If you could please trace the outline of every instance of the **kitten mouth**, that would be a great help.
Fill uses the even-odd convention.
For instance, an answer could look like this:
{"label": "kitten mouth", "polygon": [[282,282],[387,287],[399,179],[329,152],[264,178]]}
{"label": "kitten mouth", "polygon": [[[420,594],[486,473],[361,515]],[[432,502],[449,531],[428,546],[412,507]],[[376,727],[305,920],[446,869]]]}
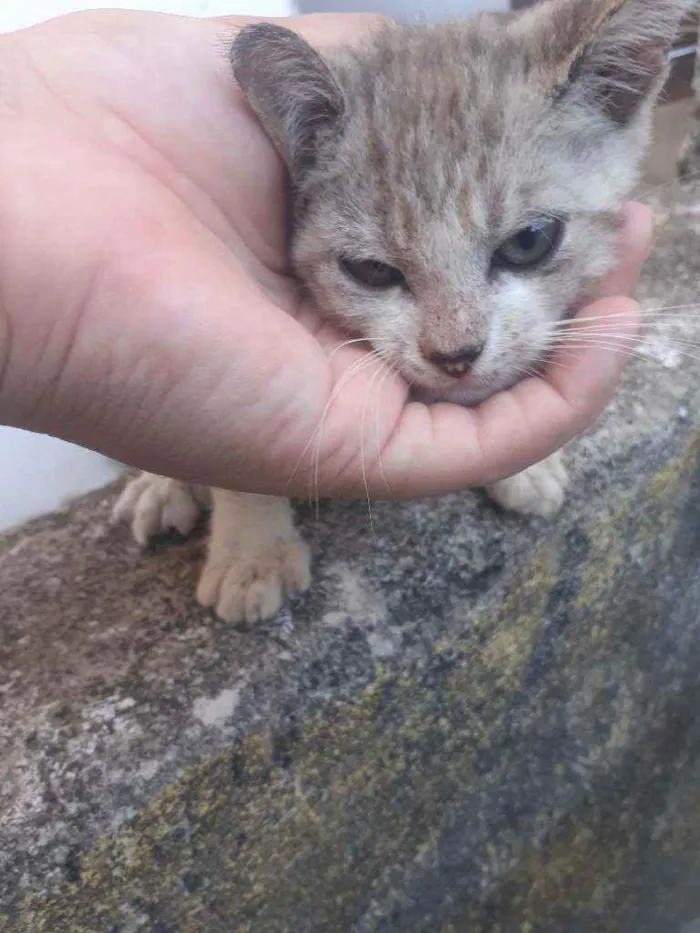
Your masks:
{"label": "kitten mouth", "polygon": [[460,378],[470,373],[473,364],[467,360],[462,362],[458,362],[447,364],[443,364],[441,368],[448,376],[455,378]]}
{"label": "kitten mouth", "polygon": [[459,378],[454,378],[444,382],[440,387],[414,381],[410,385],[410,394],[412,399],[428,404],[447,402],[470,408],[478,406],[492,397],[512,388],[525,378],[532,376],[546,368],[547,361],[543,360],[539,366],[533,365],[532,370],[525,375],[518,373],[506,378],[493,375],[476,376],[473,372],[468,370]]}
{"label": "kitten mouth", "polygon": [[495,394],[499,390],[489,389],[484,387],[478,388],[467,385],[463,382],[458,381],[453,383],[451,387],[442,390],[416,386],[411,387],[411,399],[429,405],[445,402],[459,405],[463,407],[474,407]]}
{"label": "kitten mouth", "polygon": [[467,367],[461,375],[443,381],[441,385],[432,385],[414,380],[410,384],[410,393],[412,399],[428,404],[433,404],[441,402],[450,402],[467,407],[472,407],[499,391],[500,387],[485,384],[480,380],[476,379]]}

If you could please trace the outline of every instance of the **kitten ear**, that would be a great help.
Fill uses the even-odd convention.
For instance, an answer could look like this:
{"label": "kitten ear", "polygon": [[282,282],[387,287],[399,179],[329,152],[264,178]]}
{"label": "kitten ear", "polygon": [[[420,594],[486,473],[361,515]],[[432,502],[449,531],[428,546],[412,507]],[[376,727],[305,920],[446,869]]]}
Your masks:
{"label": "kitten ear", "polygon": [[343,113],[343,98],[342,93],[330,69],[322,57],[304,40],[291,30],[269,23],[256,23],[242,29],[232,44],[231,59],[235,76],[250,106],[255,112],[278,149],[293,178],[297,179],[313,164],[319,138],[337,125]]}
{"label": "kitten ear", "polygon": [[541,24],[550,30],[547,42],[547,57],[562,77],[559,89],[564,96],[570,91],[579,91],[620,127],[630,122],[644,101],[653,97],[660,90],[667,71],[667,55],[688,5],[686,0],[560,0],[542,8],[542,15],[548,14],[549,23]]}

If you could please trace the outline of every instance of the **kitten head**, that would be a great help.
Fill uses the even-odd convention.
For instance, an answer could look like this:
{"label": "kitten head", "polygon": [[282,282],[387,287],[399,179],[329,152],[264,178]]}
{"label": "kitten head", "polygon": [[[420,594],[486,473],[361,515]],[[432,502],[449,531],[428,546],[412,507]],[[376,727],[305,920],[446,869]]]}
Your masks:
{"label": "kitten head", "polygon": [[288,165],[293,215],[291,253],[294,267],[320,308],[349,332],[365,337],[414,385],[437,397],[473,404],[518,380],[542,362],[552,341],[553,326],[615,262],[618,208],[633,186],[648,143],[652,106],[666,76],[666,54],[683,13],[686,0],[548,0],[530,11],[511,17],[484,15],[462,23],[386,27],[356,49],[339,51],[326,60],[293,32],[270,24],[248,26],[235,39],[232,54],[236,79]]}

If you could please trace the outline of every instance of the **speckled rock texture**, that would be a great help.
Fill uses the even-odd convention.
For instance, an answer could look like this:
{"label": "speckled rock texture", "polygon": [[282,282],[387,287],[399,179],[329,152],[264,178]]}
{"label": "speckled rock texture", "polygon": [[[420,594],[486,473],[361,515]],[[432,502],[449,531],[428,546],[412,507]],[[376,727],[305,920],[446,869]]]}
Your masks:
{"label": "speckled rock texture", "polygon": [[[274,624],[245,633],[218,622],[196,606],[192,596],[204,539],[165,542],[145,556],[108,520],[113,489],[0,538],[0,929],[5,933],[643,933],[675,933],[700,915],[700,364],[680,355],[671,335],[698,342],[700,318],[687,309],[649,336],[608,413],[567,454],[575,482],[563,513],[551,524],[503,515],[478,492],[428,502],[374,505],[374,537],[363,504],[334,503],[300,516],[315,552],[316,588]],[[678,188],[666,200],[669,218],[647,273],[642,296],[648,308],[697,302],[700,262],[700,189]]]}

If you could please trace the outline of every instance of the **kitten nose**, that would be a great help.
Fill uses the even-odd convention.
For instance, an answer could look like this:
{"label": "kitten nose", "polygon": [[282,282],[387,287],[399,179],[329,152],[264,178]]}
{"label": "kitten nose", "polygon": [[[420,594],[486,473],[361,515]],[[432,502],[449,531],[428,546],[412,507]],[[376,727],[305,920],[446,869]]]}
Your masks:
{"label": "kitten nose", "polygon": [[427,357],[428,361],[439,367],[447,374],[451,376],[460,376],[466,374],[472,365],[479,357],[484,350],[485,342],[477,344],[470,344],[463,347],[455,353],[451,354],[434,353]]}

